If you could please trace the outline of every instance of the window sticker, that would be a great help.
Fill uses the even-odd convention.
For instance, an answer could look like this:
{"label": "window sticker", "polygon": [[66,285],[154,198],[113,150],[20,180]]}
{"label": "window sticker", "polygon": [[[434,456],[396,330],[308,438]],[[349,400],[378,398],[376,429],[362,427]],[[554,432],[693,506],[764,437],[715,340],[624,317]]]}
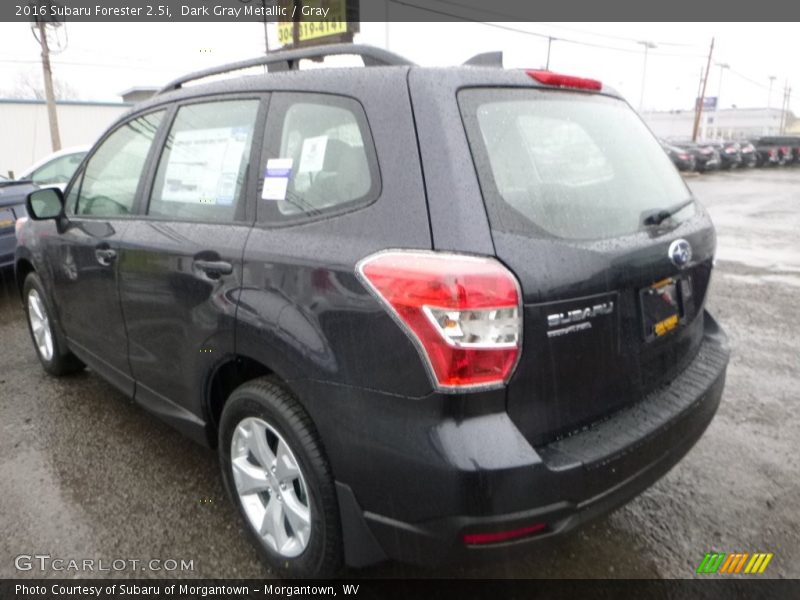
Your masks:
{"label": "window sticker", "polygon": [[165,175],[164,185],[161,196],[161,201],[201,204],[233,205],[235,191],[248,138],[248,129],[240,127],[225,127],[221,128],[180,131],[175,133],[172,142],[171,152]]}
{"label": "window sticker", "polygon": [[303,173],[315,173],[323,170],[324,161],[328,139],[327,135],[306,138],[303,143],[299,165],[298,172]]}
{"label": "window sticker", "polygon": [[281,201],[285,200],[289,181],[292,173],[293,159],[289,158],[268,159],[264,176],[264,183],[261,198],[265,200],[274,200]]}

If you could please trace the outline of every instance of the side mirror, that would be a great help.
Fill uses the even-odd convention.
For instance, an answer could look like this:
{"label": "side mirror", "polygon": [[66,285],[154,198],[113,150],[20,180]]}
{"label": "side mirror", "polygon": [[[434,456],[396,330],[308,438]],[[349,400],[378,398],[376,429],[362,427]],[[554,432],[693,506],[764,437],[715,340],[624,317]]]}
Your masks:
{"label": "side mirror", "polygon": [[64,199],[61,190],[57,188],[46,188],[37,190],[29,194],[26,199],[26,209],[29,217],[35,220],[59,219],[63,214]]}

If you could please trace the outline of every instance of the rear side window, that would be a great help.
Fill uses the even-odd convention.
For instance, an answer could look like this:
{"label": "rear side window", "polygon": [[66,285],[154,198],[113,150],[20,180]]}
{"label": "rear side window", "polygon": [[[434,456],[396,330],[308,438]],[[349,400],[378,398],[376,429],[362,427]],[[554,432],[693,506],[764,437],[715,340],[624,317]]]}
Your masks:
{"label": "rear side window", "polygon": [[276,222],[310,218],[346,209],[375,200],[379,190],[379,178],[374,148],[362,107],[354,100],[338,96],[316,94],[274,93],[271,101],[266,140],[263,188],[259,208],[259,222]]}
{"label": "rear side window", "polygon": [[233,100],[187,105],[179,109],[173,123],[160,159],[147,214],[178,220],[228,222],[236,220],[248,164],[260,100]]}
{"label": "rear side window", "polygon": [[[463,90],[459,95],[461,109],[493,228],[529,235],[573,239],[601,239],[629,234],[644,228],[644,218],[656,211],[676,207],[690,198],[690,192],[662,148],[634,112],[622,101],[604,96],[565,92],[511,89],[476,90]],[[691,203],[673,216],[673,221],[681,222],[696,212]]]}
{"label": "rear side window", "polygon": [[160,123],[164,115],[164,110],[134,119],[119,127],[106,138],[90,158],[84,170],[75,212],[75,214],[108,217],[129,214],[132,210],[143,168]]}

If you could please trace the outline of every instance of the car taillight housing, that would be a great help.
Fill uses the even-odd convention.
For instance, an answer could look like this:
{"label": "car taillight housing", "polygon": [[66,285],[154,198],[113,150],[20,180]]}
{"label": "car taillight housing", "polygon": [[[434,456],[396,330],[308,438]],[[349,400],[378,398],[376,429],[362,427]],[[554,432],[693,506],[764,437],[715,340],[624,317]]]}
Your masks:
{"label": "car taillight housing", "polygon": [[387,309],[415,343],[427,367],[433,383],[438,390],[452,392],[499,387],[505,385],[514,371],[520,355],[522,331],[521,292],[516,278],[507,268],[494,258],[431,251],[389,250],[371,255],[359,262],[356,269],[359,278]]}

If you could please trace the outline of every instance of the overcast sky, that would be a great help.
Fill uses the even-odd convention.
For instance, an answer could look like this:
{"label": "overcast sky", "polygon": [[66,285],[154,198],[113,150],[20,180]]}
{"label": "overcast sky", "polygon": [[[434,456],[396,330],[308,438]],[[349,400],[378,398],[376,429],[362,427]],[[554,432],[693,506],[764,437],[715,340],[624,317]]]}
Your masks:
{"label": "overcast sky", "polygon": [[[476,53],[503,49],[508,67],[544,67],[548,44],[545,35],[557,38],[551,45],[550,70],[598,78],[618,89],[636,108],[640,103],[645,48],[637,40],[655,43],[648,56],[644,100],[645,109],[683,109],[692,107],[711,37],[717,36],[713,62],[729,64],[722,77],[721,106],[762,107],[768,103],[769,76],[775,76],[770,105],[780,107],[786,80],[797,87],[790,104],[796,114],[800,113],[800,39],[797,24],[651,23],[413,23],[364,23],[356,40],[386,47],[424,65],[459,64]],[[261,54],[264,49],[263,26],[255,23],[92,23],[68,23],[58,35],[67,48],[52,59],[55,77],[70,84],[81,99],[118,101],[120,92],[131,87],[159,85],[186,72]],[[0,23],[0,97],[26,72],[40,73],[39,48],[27,24]],[[713,65],[706,95],[716,96],[720,89],[720,68]]]}

